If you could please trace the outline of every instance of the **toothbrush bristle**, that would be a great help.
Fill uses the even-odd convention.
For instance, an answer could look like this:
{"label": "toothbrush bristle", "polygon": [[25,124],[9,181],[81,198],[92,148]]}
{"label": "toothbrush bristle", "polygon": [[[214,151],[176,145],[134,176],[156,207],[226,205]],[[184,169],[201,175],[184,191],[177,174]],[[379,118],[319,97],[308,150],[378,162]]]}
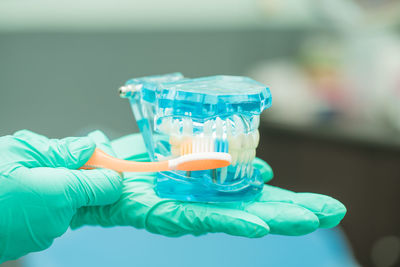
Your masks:
{"label": "toothbrush bristle", "polygon": [[229,149],[229,145],[227,140],[225,140],[218,138],[215,140],[211,139],[213,138],[205,137],[196,137],[191,139],[189,138],[182,142],[180,150],[180,155],[184,155],[193,153],[212,152],[221,152],[228,153]]}
{"label": "toothbrush bristle", "polygon": [[191,154],[192,153],[192,149],[193,147],[192,140],[190,139],[188,139],[184,141],[181,146],[181,155]]}

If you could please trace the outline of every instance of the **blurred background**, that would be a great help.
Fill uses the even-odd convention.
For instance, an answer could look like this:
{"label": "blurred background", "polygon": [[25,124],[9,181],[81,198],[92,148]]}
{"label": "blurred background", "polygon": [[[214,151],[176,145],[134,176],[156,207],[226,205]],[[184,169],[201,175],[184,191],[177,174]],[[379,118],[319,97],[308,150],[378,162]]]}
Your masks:
{"label": "blurred background", "polygon": [[[160,251],[173,244],[184,249],[186,243],[196,244],[196,250],[201,251],[211,243],[218,247],[236,243],[236,248],[264,247],[247,255],[260,255],[252,266],[265,266],[276,258],[272,266],[400,266],[400,193],[400,0],[209,0],[195,1],[173,0],[130,1],[58,0],[0,0],[0,135],[10,134],[20,129],[28,129],[55,138],[85,134],[95,129],[101,129],[112,139],[138,131],[127,101],[118,98],[117,88],[130,78],[178,71],[189,77],[224,74],[249,76],[270,86],[274,105],[264,113],[260,127],[261,139],[257,154],[271,164],[276,175],[271,184],[297,191],[316,192],[332,196],[343,202],[349,210],[340,227],[329,232],[322,230],[306,237],[269,237],[256,241],[213,235],[207,239],[190,237],[169,242],[150,234],[129,229],[129,236],[121,229],[91,229],[69,232],[46,253],[34,253],[23,260],[6,263],[0,266],[66,266],[48,259],[72,259],[68,255],[78,255],[77,262],[93,262],[89,252],[80,254],[76,244],[89,244],[90,240],[105,244],[99,250],[112,259],[118,257],[115,243],[130,247],[131,258],[138,257],[134,252],[139,240],[147,241],[149,250]],[[228,264],[204,261],[207,266],[245,266],[242,260]],[[292,253],[299,253],[295,263],[288,261]],[[340,261],[342,249],[349,261]],[[135,266],[161,266],[147,262]],[[321,247],[326,247],[330,254],[319,253]],[[315,265],[307,261],[307,257],[317,259]],[[114,266],[129,265],[120,262]]]}

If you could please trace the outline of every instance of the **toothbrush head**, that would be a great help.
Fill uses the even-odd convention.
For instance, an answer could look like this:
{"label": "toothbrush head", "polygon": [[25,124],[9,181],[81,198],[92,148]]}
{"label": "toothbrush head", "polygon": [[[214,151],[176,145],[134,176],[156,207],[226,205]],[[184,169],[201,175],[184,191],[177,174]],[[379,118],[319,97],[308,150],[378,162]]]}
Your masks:
{"label": "toothbrush head", "polygon": [[228,153],[216,152],[203,152],[197,153],[187,154],[171,160],[169,160],[169,165],[170,169],[188,171],[193,171],[214,169],[221,168],[231,165],[231,157]]}

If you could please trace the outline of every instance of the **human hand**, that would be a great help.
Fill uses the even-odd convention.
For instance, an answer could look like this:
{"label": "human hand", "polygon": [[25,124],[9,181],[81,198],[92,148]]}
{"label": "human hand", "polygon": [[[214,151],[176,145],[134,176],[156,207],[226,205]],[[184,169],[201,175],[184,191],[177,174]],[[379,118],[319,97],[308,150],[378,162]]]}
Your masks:
{"label": "human hand", "polygon": [[[96,146],[89,137],[77,138],[72,137],[58,140],[45,137],[26,130],[22,130],[12,135],[0,137],[0,262],[15,259],[30,252],[42,250],[50,246],[53,240],[64,233],[69,226],[72,217],[78,208],[84,206],[103,205],[113,203],[119,198],[121,191],[121,178],[116,172],[109,170],[78,170],[91,156]],[[90,135],[97,135],[97,132]]]}
{"label": "human hand", "polygon": [[[155,180],[155,173],[125,173],[123,184],[123,191],[119,200],[115,204],[99,207],[84,207],[79,209],[71,224],[72,229],[86,224],[108,226],[125,225],[146,229],[150,232],[168,236],[179,236],[187,234],[199,235],[211,232],[222,232],[232,235],[250,237],[261,237],[269,233],[285,235],[303,235],[311,232],[319,228],[328,228],[336,226],[342,219],[346,212],[346,208],[338,201],[328,196],[310,193],[297,193],[265,184],[263,191],[254,201],[248,202],[222,203],[198,203],[159,198],[154,192]],[[113,155],[112,147],[120,158],[138,161],[149,161],[140,135],[136,134],[125,137],[115,141],[110,145],[105,137],[96,142],[100,148]],[[266,183],[272,178],[272,171],[268,164],[258,158],[254,164],[261,172]]]}

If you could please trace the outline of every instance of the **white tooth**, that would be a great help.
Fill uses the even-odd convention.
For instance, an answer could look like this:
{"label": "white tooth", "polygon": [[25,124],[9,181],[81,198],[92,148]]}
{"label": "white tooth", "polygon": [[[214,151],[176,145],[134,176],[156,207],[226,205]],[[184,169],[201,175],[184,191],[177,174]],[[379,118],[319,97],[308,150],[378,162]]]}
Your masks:
{"label": "white tooth", "polygon": [[218,116],[215,121],[216,131],[216,133],[217,137],[221,137],[223,134],[223,122]]}
{"label": "white tooth", "polygon": [[232,136],[233,135],[233,131],[232,127],[231,122],[228,118],[225,122],[226,128],[226,130],[228,138]]}
{"label": "white tooth", "polygon": [[250,162],[252,163],[255,158],[256,154],[256,149],[251,149],[250,154]]}
{"label": "white tooth", "polygon": [[166,130],[167,126],[165,122],[167,121],[163,120],[162,120],[160,124],[155,128],[158,128],[158,130],[165,133],[165,132],[169,132],[167,131]]}
{"label": "white tooth", "polygon": [[257,116],[253,116],[252,121],[252,129],[254,130],[258,129],[260,121],[260,117],[259,115]]}
{"label": "white tooth", "polygon": [[227,177],[227,167],[224,167],[220,169],[220,182],[222,185],[225,181]]}
{"label": "white tooth", "polygon": [[247,177],[250,178],[251,178],[253,170],[253,168],[252,164],[249,164],[247,167]]}
{"label": "white tooth", "polygon": [[241,170],[241,175],[240,175],[242,178],[246,176],[247,166],[246,164],[243,164]]}
{"label": "white tooth", "polygon": [[252,148],[256,148],[258,146],[259,142],[259,132],[260,131],[256,130],[252,132],[252,138],[253,140],[252,144]]}
{"label": "white tooth", "polygon": [[203,127],[203,131],[206,136],[211,136],[212,134],[212,124],[213,124],[212,120],[209,120],[205,122]]}
{"label": "white tooth", "polygon": [[244,150],[242,153],[242,157],[241,172],[241,177],[244,177],[246,174],[247,165],[249,156],[248,150]]}
{"label": "white tooth", "polygon": [[248,155],[247,151],[242,149],[241,153],[240,154],[240,158],[239,160],[240,164],[246,164],[247,159],[247,155]]}
{"label": "white tooth", "polygon": [[236,134],[243,133],[244,133],[244,125],[242,120],[239,116],[235,115],[233,117],[234,122],[235,126],[234,124],[235,132]]}
{"label": "white tooth", "polygon": [[169,141],[172,146],[180,146],[183,140],[183,137],[181,136],[176,135],[172,135],[171,134],[170,139]]}
{"label": "white tooth", "polygon": [[241,177],[244,175],[245,175],[246,162],[245,162],[247,155],[248,154],[244,151],[240,151],[239,156],[238,154],[238,159],[237,172],[240,178]]}
{"label": "white tooth", "polygon": [[243,141],[242,148],[246,149],[251,148],[252,148],[253,142],[253,138],[251,133],[246,133],[248,134],[243,135]]}
{"label": "white tooth", "polygon": [[172,124],[172,120],[171,117],[166,117],[168,118],[163,119],[159,127],[160,130],[165,133],[171,133]]}
{"label": "white tooth", "polygon": [[193,133],[193,124],[191,119],[189,118],[185,118],[183,121],[183,134],[187,136],[191,136]]}
{"label": "white tooth", "polygon": [[235,176],[234,174],[234,179],[237,179],[239,177],[241,169],[241,167],[238,163],[238,166],[236,167]]}
{"label": "white tooth", "polygon": [[180,147],[178,146],[172,146],[171,149],[171,154],[174,156],[179,156],[180,154]]}
{"label": "white tooth", "polygon": [[238,157],[238,154],[236,150],[230,150],[230,152],[229,152],[231,156],[232,160],[231,165],[234,166],[236,165]]}
{"label": "white tooth", "polygon": [[242,149],[242,144],[244,135],[242,134],[238,135],[236,135],[232,137],[228,138],[229,146],[230,147],[233,149],[237,149],[238,150]]}
{"label": "white tooth", "polygon": [[253,155],[253,150],[251,149],[246,151],[247,155],[246,166],[246,174],[249,178],[250,176],[250,171],[252,167]]}
{"label": "white tooth", "polygon": [[171,130],[171,134],[180,135],[180,124],[178,119],[175,119],[172,123]]}

